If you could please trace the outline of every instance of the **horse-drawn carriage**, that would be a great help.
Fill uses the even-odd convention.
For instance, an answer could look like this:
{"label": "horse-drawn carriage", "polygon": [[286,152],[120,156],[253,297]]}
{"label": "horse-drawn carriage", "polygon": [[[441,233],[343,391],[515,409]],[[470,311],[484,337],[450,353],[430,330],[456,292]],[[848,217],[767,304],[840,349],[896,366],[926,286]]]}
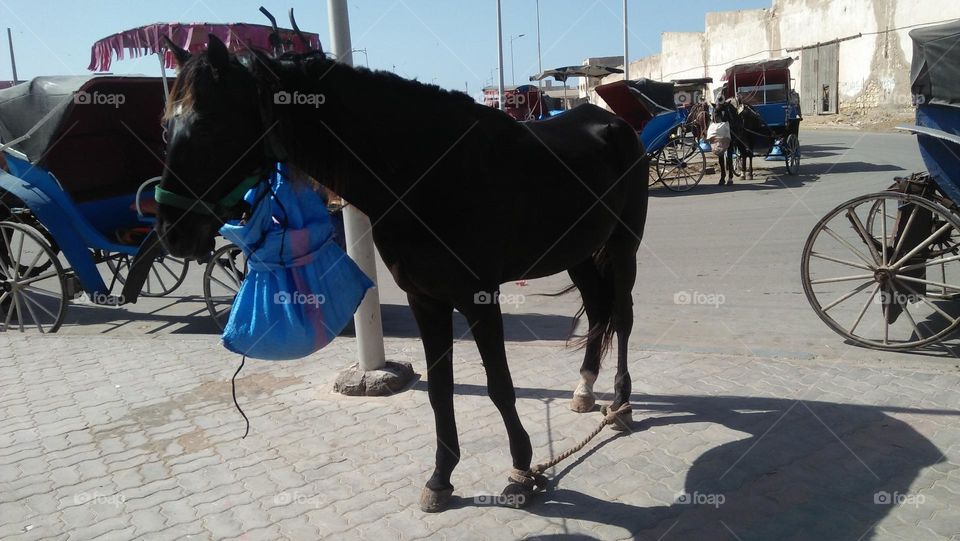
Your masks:
{"label": "horse-drawn carriage", "polygon": [[901,127],[917,135],[920,152],[928,171],[899,179],[886,191],[860,196],[837,206],[819,221],[809,235],[802,256],[802,279],[806,296],[816,313],[830,328],[856,344],[881,349],[915,348],[943,340],[960,325],[960,251],[960,110],[960,23],[952,23],[910,31],[914,46],[911,80],[916,108],[916,126]]}
{"label": "horse-drawn carriage", "polygon": [[669,190],[681,192],[690,190],[698,184],[703,177],[706,169],[706,157],[695,136],[687,131],[688,107],[676,107],[673,84],[654,81],[647,79],[627,81],[618,81],[596,87],[596,92],[616,114],[623,118],[637,131],[654,168],[655,176],[650,176],[653,182],[662,182]]}
{"label": "horse-drawn carriage", "polygon": [[[739,130],[733,130],[733,149],[736,154],[735,164],[752,178],[752,157],[758,154],[764,155],[768,161],[784,161],[788,174],[795,175],[799,172],[801,153],[799,143],[799,126],[802,115],[791,84],[790,66],[794,60],[789,57],[733,65],[725,70],[717,98],[718,108],[724,105],[737,108]],[[736,98],[735,105],[725,101]]]}
{"label": "horse-drawn carriage", "polygon": [[88,303],[113,306],[136,301],[139,295],[157,296],[169,294],[185,280],[188,263],[165,255],[152,229],[152,196],[139,197],[147,185],[160,179],[163,142],[158,119],[165,100],[160,78],[102,76],[98,77],[41,77],[0,92],[0,138],[4,143],[4,170],[0,178],[0,330],[34,328],[42,332],[55,332],[63,322],[67,304],[86,292]]}

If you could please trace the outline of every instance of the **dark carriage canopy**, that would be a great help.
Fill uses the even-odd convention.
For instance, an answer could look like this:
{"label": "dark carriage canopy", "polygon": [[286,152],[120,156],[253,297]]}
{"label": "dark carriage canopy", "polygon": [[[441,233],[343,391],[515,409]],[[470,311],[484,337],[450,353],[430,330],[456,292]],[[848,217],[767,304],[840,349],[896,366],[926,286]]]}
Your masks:
{"label": "dark carriage canopy", "polygon": [[917,103],[930,103],[960,107],[960,21],[912,30],[908,33],[913,41],[913,53],[911,73],[911,89]]}
{"label": "dark carriage canopy", "polygon": [[619,81],[595,87],[597,94],[605,101],[612,111],[623,118],[635,129],[639,131],[652,117],[665,112],[671,112],[676,110],[674,95],[674,83],[668,83],[643,78],[629,81]]}
{"label": "dark carriage canopy", "polygon": [[739,97],[747,103],[754,105],[766,103],[785,103],[789,101],[790,81],[790,67],[794,60],[790,57],[755,61],[733,65],[726,69],[721,79],[724,83],[722,94],[723,99]]}
{"label": "dark carriage canopy", "polygon": [[11,147],[24,154],[30,162],[54,174],[64,188],[76,201],[81,202],[134,193],[140,183],[163,173],[161,117],[165,103],[161,79],[141,76],[52,76],[35,78],[29,82],[0,91],[0,141],[10,141],[25,134],[48,114],[54,114],[29,138]]}

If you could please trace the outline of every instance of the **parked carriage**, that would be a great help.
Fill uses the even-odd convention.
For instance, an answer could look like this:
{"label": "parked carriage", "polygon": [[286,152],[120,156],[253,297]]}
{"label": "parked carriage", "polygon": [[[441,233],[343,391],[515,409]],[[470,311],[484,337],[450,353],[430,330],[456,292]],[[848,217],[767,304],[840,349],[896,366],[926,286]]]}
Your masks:
{"label": "parked carriage", "polygon": [[[766,128],[753,133],[755,154],[765,155],[766,161],[784,161],[788,175],[799,174],[801,154],[799,142],[799,125],[802,117],[799,104],[791,85],[790,66],[794,61],[791,57],[734,64],[726,69],[721,80],[725,81],[718,94],[719,99],[737,98],[742,103],[756,111]],[[737,162],[747,157],[739,156]]]}
{"label": "parked carriage", "polygon": [[626,81],[619,81],[595,87],[596,92],[616,114],[622,117],[637,131],[647,153],[650,157],[655,176],[651,176],[652,182],[662,182],[669,190],[681,192],[688,191],[697,185],[703,177],[706,169],[706,156],[694,136],[686,131],[686,120],[688,108],[675,106],[674,84],[654,81],[647,79]]}
{"label": "parked carriage", "polygon": [[911,80],[916,104],[916,126],[900,127],[916,134],[927,171],[899,179],[886,191],[861,196],[840,204],[820,220],[809,235],[802,256],[802,277],[805,294],[816,313],[832,329],[855,344],[887,350],[916,348],[943,340],[960,326],[960,264],[960,124],[960,22],[910,31],[914,46]]}
{"label": "parked carriage", "polygon": [[0,140],[4,141],[5,170],[0,176],[0,331],[14,327],[54,333],[61,325],[68,304],[85,292],[87,303],[115,306],[136,301],[139,295],[158,296],[172,293],[185,279],[188,263],[166,255],[152,230],[154,202],[146,187],[160,179],[163,147],[159,118],[165,101],[160,78],[108,76],[72,77],[41,77],[0,92]]}

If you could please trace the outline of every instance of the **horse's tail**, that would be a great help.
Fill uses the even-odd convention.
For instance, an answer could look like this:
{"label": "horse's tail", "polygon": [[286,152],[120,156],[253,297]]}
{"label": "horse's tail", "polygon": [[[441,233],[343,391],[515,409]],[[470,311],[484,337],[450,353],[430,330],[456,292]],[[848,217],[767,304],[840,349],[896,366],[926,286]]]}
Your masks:
{"label": "horse's tail", "polygon": [[[573,339],[574,332],[586,310],[586,305],[582,304],[573,319],[568,340],[568,344],[577,349],[581,349],[594,344],[598,345],[600,359],[604,358],[610,349],[616,329],[613,322],[614,286],[613,271],[604,246],[593,255],[592,260],[599,275],[603,300],[604,309],[597,313],[596,321],[591,321],[591,325],[586,334]],[[571,286],[561,293],[571,291],[575,286]]]}

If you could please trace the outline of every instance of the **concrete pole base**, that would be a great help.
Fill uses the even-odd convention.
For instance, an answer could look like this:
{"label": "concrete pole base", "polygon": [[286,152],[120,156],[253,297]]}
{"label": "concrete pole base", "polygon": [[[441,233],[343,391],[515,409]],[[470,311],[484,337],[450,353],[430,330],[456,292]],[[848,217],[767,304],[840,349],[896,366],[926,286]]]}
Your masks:
{"label": "concrete pole base", "polygon": [[375,370],[365,371],[360,368],[358,363],[353,364],[339,374],[334,384],[334,391],[349,396],[389,396],[404,390],[413,380],[415,376],[411,363],[402,361],[386,361],[385,367]]}

